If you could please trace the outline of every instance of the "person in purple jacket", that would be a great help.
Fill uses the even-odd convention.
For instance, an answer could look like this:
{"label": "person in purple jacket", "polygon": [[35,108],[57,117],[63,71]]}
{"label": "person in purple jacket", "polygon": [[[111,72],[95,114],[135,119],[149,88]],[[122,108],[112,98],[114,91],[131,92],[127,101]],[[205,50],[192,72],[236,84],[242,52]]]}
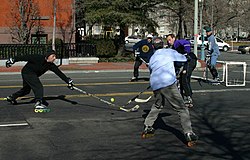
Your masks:
{"label": "person in purple jacket", "polygon": [[169,102],[173,109],[178,113],[183,131],[189,146],[198,140],[198,136],[194,133],[192,129],[189,111],[185,105],[182,96],[178,90],[176,82],[177,82],[174,64],[175,61],[185,62],[187,61],[186,57],[182,54],[178,53],[176,50],[163,48],[162,43],[158,42],[154,42],[154,47],[156,51],[152,56],[149,62],[150,78],[150,84],[152,89],[154,93],[155,101],[151,108],[151,109],[144,122],[144,129],[141,135],[142,139],[152,137],[154,134],[155,130],[153,126],[159,114],[165,105]]}
{"label": "person in purple jacket", "polygon": [[[175,35],[173,34],[169,34],[167,37],[167,41],[171,48],[176,50],[178,52],[186,56],[188,60],[185,63],[181,62],[175,62],[175,64],[176,74],[179,75],[180,89],[182,96],[187,107],[192,107],[193,105],[192,94],[193,94],[190,81],[191,81],[191,76],[193,71],[196,67],[197,63],[197,59],[196,55],[192,52],[191,51],[191,43],[188,41],[184,39],[179,39],[181,40],[176,39]],[[181,71],[180,68],[183,67],[183,68]]]}

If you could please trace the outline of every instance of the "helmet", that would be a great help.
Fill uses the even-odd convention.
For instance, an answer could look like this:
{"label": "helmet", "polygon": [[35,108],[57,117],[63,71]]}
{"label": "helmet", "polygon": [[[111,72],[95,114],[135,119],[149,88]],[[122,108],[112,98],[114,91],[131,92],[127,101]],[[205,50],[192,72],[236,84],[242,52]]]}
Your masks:
{"label": "helmet", "polygon": [[153,45],[156,50],[159,49],[163,48],[164,47],[164,43],[161,37],[155,37],[153,40]]}
{"label": "helmet", "polygon": [[149,34],[148,33],[147,38],[153,38],[153,35]]}

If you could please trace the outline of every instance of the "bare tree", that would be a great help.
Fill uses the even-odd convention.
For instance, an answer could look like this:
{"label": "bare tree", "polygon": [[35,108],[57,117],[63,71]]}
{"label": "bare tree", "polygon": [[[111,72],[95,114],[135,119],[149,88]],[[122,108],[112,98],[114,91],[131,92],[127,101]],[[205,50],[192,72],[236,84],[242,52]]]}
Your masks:
{"label": "bare tree", "polygon": [[[73,21],[75,17],[75,13],[71,11],[74,11],[74,4],[72,4],[71,9],[67,10],[68,11],[64,13],[66,18],[67,18],[66,20],[62,20],[62,19],[59,14],[59,19],[58,17],[57,25],[59,28],[59,32],[61,33],[63,40],[63,42],[66,42],[71,43],[73,36],[73,35],[75,32],[75,27]],[[58,3],[58,12],[60,13],[61,9],[62,10],[60,5]]]}
{"label": "bare tree", "polygon": [[12,38],[12,41],[15,42],[24,44],[28,44],[30,41],[31,30],[36,26],[37,26],[39,22],[33,19],[38,19],[39,15],[39,10],[38,6],[35,2],[34,0],[11,0],[9,1],[11,10],[10,15],[11,21],[9,22],[9,26]]}
{"label": "bare tree", "polygon": [[242,27],[243,25],[247,31],[248,29],[250,24],[250,20],[246,18],[249,14],[250,8],[250,1],[248,0],[240,0],[242,1],[234,0],[213,0],[209,1],[205,1],[204,6],[204,14],[203,20],[204,18],[204,24],[208,25],[214,28],[214,29],[219,30],[227,28],[237,28],[239,23],[239,22],[243,22]]}

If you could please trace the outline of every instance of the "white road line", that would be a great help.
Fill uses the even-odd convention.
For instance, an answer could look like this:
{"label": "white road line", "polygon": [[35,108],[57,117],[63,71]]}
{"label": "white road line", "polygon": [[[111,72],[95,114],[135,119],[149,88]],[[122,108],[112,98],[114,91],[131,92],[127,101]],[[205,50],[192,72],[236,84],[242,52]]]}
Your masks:
{"label": "white road line", "polygon": [[216,89],[202,90],[193,90],[193,92],[198,93],[205,93],[210,92],[208,93],[217,92],[228,92],[232,91],[230,92],[237,91],[250,91],[250,88],[236,88],[232,89]]}
{"label": "white road line", "polygon": [[12,127],[23,126],[27,126],[30,124],[26,123],[12,123],[8,124],[0,124],[0,127]]}

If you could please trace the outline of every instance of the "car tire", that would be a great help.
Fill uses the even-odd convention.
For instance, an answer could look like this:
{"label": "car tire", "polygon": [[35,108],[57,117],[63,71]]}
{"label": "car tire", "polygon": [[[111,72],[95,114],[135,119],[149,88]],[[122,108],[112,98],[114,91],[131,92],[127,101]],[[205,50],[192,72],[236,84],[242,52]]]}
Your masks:
{"label": "car tire", "polygon": [[223,49],[223,51],[227,52],[229,48],[228,46],[224,46]]}
{"label": "car tire", "polygon": [[241,54],[246,54],[246,52],[245,51],[241,51]]}

